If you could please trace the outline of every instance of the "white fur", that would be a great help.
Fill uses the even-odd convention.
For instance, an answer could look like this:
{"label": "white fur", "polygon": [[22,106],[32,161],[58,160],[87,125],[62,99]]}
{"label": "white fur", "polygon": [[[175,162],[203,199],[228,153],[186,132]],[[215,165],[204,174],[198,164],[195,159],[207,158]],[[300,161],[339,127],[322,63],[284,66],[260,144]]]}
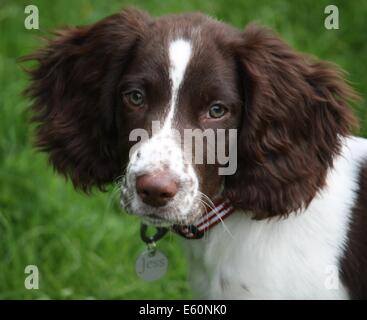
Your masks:
{"label": "white fur", "polygon": [[[191,268],[190,277],[192,285],[198,297],[205,298],[255,299],[347,299],[349,294],[334,271],[339,269],[339,262],[345,248],[349,223],[358,188],[359,161],[367,157],[367,140],[359,138],[350,138],[345,141],[341,156],[336,159],[334,168],[327,175],[327,185],[318,195],[304,212],[290,214],[288,218],[281,220],[274,219],[263,221],[253,221],[248,213],[236,212],[224,221],[231,235],[220,224],[213,228],[204,240],[187,240]],[[335,279],[338,285],[336,290]]]}
{"label": "white fur", "polygon": [[171,128],[174,115],[177,103],[177,99],[180,87],[186,71],[192,53],[192,49],[191,44],[188,40],[179,39],[170,43],[169,47],[170,75],[170,79],[172,84],[171,91],[171,100],[169,113],[163,126],[163,130],[168,130]]}

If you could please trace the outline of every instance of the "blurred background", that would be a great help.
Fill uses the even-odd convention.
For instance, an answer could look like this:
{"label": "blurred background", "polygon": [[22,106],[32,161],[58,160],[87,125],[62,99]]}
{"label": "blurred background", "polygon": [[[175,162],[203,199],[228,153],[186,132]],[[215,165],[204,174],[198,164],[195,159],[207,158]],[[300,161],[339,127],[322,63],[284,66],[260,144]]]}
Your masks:
{"label": "blurred background", "polygon": [[[134,1],[110,0],[58,0],[8,1],[0,0],[0,299],[74,299],[102,299],[184,299],[192,297],[186,279],[187,264],[178,238],[172,234],[160,241],[159,246],[169,259],[169,271],[163,279],[151,283],[140,280],[135,274],[135,259],[145,247],[139,238],[139,221],[121,212],[118,203],[119,193],[112,188],[104,194],[96,192],[89,197],[74,191],[70,183],[53,173],[44,155],[36,152],[32,147],[32,128],[29,124],[26,109],[29,103],[20,94],[27,84],[27,78],[16,59],[39,48],[42,44],[39,38],[56,27],[92,23],[125,7],[131,5],[147,10],[152,15],[198,11],[208,14],[242,29],[247,23],[254,20],[271,27],[293,46],[298,49],[337,63],[349,73],[348,79],[364,99],[367,95],[367,0],[332,1],[339,9],[339,30],[327,30],[324,26],[324,9],[331,1],[317,0],[289,1],[263,0],[139,0]],[[39,30],[28,30],[24,28],[25,6],[31,4],[39,8]],[[24,270],[27,265],[37,265],[40,275],[38,290],[27,290],[24,286],[25,275]],[[361,130],[355,134],[367,137],[367,103],[363,101],[353,107],[361,121]]]}

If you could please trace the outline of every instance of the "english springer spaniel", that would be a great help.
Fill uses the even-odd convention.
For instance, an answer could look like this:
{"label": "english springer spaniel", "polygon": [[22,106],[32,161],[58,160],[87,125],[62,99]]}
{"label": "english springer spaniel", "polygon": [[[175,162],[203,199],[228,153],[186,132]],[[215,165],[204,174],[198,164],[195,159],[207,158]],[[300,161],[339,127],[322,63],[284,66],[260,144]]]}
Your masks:
{"label": "english springer spaniel", "polygon": [[[343,72],[334,65],[298,53],[266,28],[252,24],[242,31],[201,14],[172,15],[156,18],[136,9],[127,9],[91,25],[59,30],[45,48],[27,58],[39,62],[31,72],[32,81],[26,93],[33,99],[32,110],[37,127],[37,146],[48,153],[50,161],[58,172],[70,178],[76,187],[88,192],[95,186],[101,189],[123,176],[121,184],[122,205],[128,212],[141,217],[147,222],[161,226],[170,226],[184,238],[189,249],[190,279],[198,298],[257,299],[334,299],[367,298],[367,140],[351,136],[350,131],[356,123],[348,104],[357,97],[345,81]],[[199,164],[185,161],[184,148],[175,135],[187,129],[236,129],[237,168],[233,174],[222,175],[217,172],[222,165],[217,161]],[[138,143],[130,135],[136,129],[143,129],[150,134],[149,138]],[[156,130],[152,130],[152,123],[158,121],[162,125]],[[224,143],[226,147],[235,139],[226,137]]]}

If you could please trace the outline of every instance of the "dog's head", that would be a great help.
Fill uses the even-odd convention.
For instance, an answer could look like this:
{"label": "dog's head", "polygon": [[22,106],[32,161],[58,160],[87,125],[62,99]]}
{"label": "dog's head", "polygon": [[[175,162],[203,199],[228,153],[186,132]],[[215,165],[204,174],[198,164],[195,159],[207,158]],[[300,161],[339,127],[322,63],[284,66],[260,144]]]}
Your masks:
{"label": "dog's head", "polygon": [[[50,154],[50,161],[59,172],[71,178],[75,186],[88,191],[94,186],[101,188],[123,176],[121,187],[123,204],[130,212],[143,216],[152,223],[187,223],[195,219],[200,212],[200,205],[223,193],[238,207],[252,212],[259,218],[288,213],[306,206],[324,184],[326,172],[340,148],[341,138],[347,134],[354,119],[346,103],[354,94],[344,82],[342,73],[329,63],[313,61],[297,53],[265,28],[251,25],[243,32],[200,14],[169,16],[155,19],[138,10],[130,9],[104,19],[96,24],[59,31],[44,49],[29,57],[38,61],[38,66],[31,72],[32,82],[27,92],[34,100],[32,109],[37,127],[37,146]],[[202,153],[204,161],[194,161],[199,150],[185,144],[186,130],[204,132]],[[231,144],[235,145],[235,170],[225,175],[218,173],[223,164],[218,153],[222,147],[224,154],[231,153]],[[237,130],[238,135],[227,134],[220,139],[217,134],[222,131]],[[214,150],[215,157],[208,162],[208,153]],[[186,156],[193,150],[194,155]]]}

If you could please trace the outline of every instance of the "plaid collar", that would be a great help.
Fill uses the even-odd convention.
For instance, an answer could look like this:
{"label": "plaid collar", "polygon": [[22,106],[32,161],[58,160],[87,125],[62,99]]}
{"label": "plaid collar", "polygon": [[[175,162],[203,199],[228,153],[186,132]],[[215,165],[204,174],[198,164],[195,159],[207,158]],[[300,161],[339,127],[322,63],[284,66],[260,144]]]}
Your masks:
{"label": "plaid collar", "polygon": [[205,212],[196,223],[189,225],[174,225],[172,228],[173,231],[178,234],[187,239],[199,239],[203,237],[206,231],[207,231],[230,215],[234,210],[228,199],[221,199],[215,200],[214,207],[205,206]]}

